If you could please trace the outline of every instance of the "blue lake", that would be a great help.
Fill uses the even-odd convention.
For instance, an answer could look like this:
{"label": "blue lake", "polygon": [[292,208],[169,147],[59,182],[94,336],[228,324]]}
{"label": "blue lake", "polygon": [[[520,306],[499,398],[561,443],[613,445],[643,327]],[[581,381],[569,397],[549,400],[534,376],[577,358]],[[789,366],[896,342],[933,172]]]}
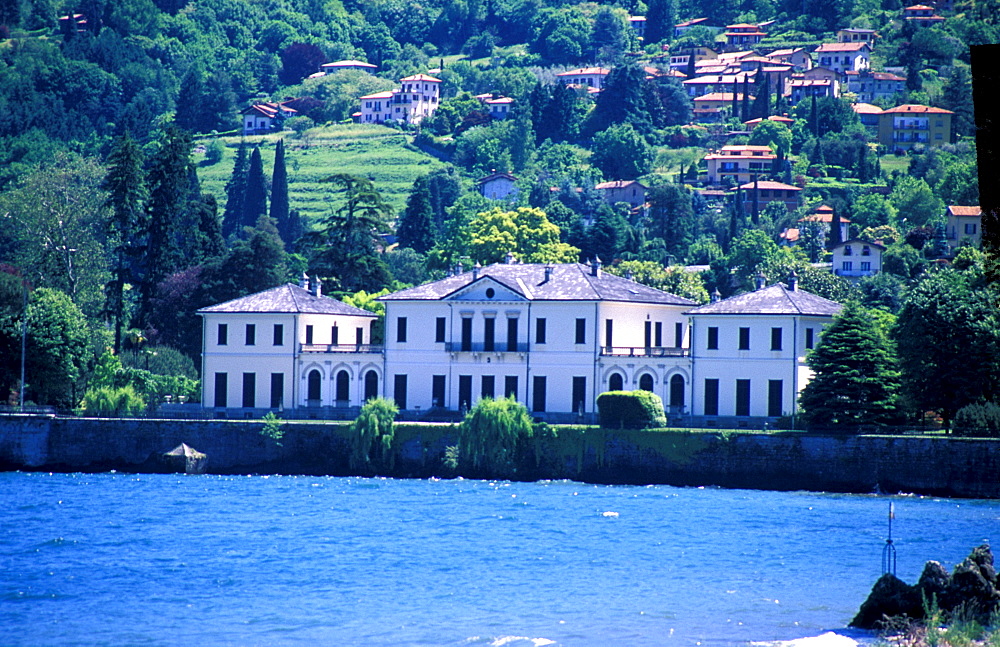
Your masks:
{"label": "blue lake", "polygon": [[0,474],[0,643],[7,645],[637,645],[731,645],[807,637],[845,628],[880,573],[889,501],[895,501],[899,576],[912,583],[929,558],[950,568],[1000,529],[1000,501],[986,501],[684,488],[599,486],[568,482],[407,481],[358,478],[5,473]]}

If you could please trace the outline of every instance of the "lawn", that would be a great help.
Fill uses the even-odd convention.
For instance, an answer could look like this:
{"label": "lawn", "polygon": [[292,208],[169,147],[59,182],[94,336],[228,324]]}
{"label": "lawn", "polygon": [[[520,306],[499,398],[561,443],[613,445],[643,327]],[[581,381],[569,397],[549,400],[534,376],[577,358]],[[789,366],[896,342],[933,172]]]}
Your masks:
{"label": "lawn", "polygon": [[898,170],[903,173],[907,173],[910,163],[910,158],[905,155],[885,155],[880,157],[880,162],[882,170],[887,175],[892,173],[893,171]]}
{"label": "lawn", "polygon": [[[384,126],[360,124],[347,124],[312,128],[300,137],[289,131],[245,138],[249,145],[259,145],[266,176],[271,177],[276,142],[283,137],[286,149],[286,164],[289,180],[290,207],[303,213],[310,222],[329,212],[330,186],[322,180],[338,172],[370,178],[398,214],[404,209],[407,196],[416,179],[442,165],[438,160],[410,146],[411,135]],[[216,196],[222,210],[226,204],[225,185],[231,176],[240,137],[223,137],[225,148],[223,159],[215,164],[207,165],[202,147],[210,143],[208,139],[198,140],[195,158],[203,190]]]}

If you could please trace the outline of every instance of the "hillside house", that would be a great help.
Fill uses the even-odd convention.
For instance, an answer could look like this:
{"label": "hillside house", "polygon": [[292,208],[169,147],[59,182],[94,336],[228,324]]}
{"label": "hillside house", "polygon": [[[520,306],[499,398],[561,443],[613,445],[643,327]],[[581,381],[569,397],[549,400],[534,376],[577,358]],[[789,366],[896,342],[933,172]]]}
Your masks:
{"label": "hillside house", "polygon": [[556,75],[557,80],[563,84],[596,92],[601,90],[603,86],[604,80],[610,72],[610,68],[596,67],[589,67],[587,68],[579,68],[560,73]]}
{"label": "hillside house", "polygon": [[304,413],[337,410],[346,418],[366,400],[382,393],[383,358],[382,347],[371,345],[371,327],[378,316],[322,295],[320,281],[304,276],[300,285],[288,284],[199,310],[203,322],[202,403],[206,409],[228,417],[259,417],[265,410],[298,410]]}
{"label": "hillside house", "polygon": [[867,69],[859,72],[855,71],[846,71],[845,76],[845,92],[855,94],[859,102],[869,103],[880,100],[891,100],[905,92],[905,77],[886,72],[873,72]]}
{"label": "hillside house", "polygon": [[640,41],[643,41],[645,37],[646,17],[644,16],[629,16],[629,26]]}
{"label": "hillside house", "polygon": [[269,102],[267,103],[256,103],[241,111],[242,134],[247,135],[260,134],[280,130],[285,120],[299,114],[296,110],[282,103]]}
{"label": "hillside house", "polygon": [[475,96],[479,100],[487,111],[492,119],[497,120],[505,119],[511,116],[515,99],[502,96],[496,93],[486,93]]}
{"label": "hillside house", "polygon": [[779,202],[790,212],[798,209],[801,205],[801,187],[785,184],[780,182],[760,180],[756,182],[749,182],[738,187],[743,204],[745,213],[752,213],[754,208],[755,200],[758,213],[764,209],[770,202]]}
{"label": "hillside house", "polygon": [[960,245],[967,244],[980,248],[982,241],[982,211],[980,206],[960,206],[954,205],[947,207],[945,231],[947,240],[953,254]]}
{"label": "hillside house", "polygon": [[740,23],[726,26],[725,36],[727,48],[731,50],[738,49],[744,49],[756,47],[766,35],[758,25],[744,23]]}
{"label": "hillside house", "polygon": [[842,43],[855,43],[864,42],[874,49],[876,40],[878,36],[877,32],[873,29],[857,28],[847,28],[836,31],[837,42]]}
{"label": "hillside house", "polygon": [[841,75],[849,71],[859,72],[870,68],[871,46],[866,42],[839,43],[825,43],[819,46],[815,51],[818,61],[818,66],[832,70]]}
{"label": "hillside house", "polygon": [[810,99],[814,96],[818,98],[827,97],[836,98],[840,96],[840,85],[838,81],[834,79],[814,78],[791,78],[787,84],[789,104],[795,105],[804,100]]}
{"label": "hillside house", "polygon": [[358,119],[361,123],[383,123],[389,121],[395,121],[413,124],[418,124],[424,119],[434,114],[440,102],[440,79],[424,74],[417,74],[401,79],[399,88],[390,91],[371,94],[360,97],[361,109]]}
{"label": "hillside house", "polygon": [[756,174],[770,172],[776,157],[769,146],[735,145],[723,146],[718,152],[710,153],[703,158],[707,168],[706,182],[710,185],[719,185],[724,184],[727,178],[738,186],[751,181]]}
{"label": "hillside house", "polygon": [[489,175],[477,180],[477,187],[481,195],[487,199],[511,201],[516,200],[518,193],[518,189],[516,185],[516,177],[506,172],[498,172],[494,171]]}
{"label": "hillside house", "polygon": [[335,62],[325,63],[320,66],[320,70],[324,75],[347,70],[356,70],[370,73],[374,73],[378,66],[366,62],[355,60],[343,60]]}
{"label": "hillside house", "polygon": [[[713,92],[693,99],[693,118],[699,122],[713,122],[721,120],[732,111],[734,92]],[[736,93],[736,105],[742,105],[743,93]],[[752,101],[752,96],[747,100]]]}
{"label": "hillside house", "polygon": [[603,182],[596,184],[594,188],[601,196],[604,201],[612,205],[621,202],[628,203],[633,209],[643,207],[645,202],[647,187],[638,181],[633,180],[631,181],[615,181]]}
{"label": "hillside house", "polygon": [[879,124],[879,116],[883,110],[879,107],[875,105],[867,103],[856,103],[851,106],[853,111],[858,115],[861,122],[872,135],[877,135]]}
{"label": "hillside house", "polygon": [[[812,213],[799,220],[800,223],[816,222],[820,224],[825,246],[830,233],[834,217],[834,209],[827,205],[821,205],[815,209]],[[851,222],[849,219],[841,215],[839,219],[840,224],[839,228],[840,232],[839,240],[844,241],[850,239],[849,230]]]}
{"label": "hillside house", "polygon": [[908,23],[923,27],[933,26],[942,22],[946,19],[935,13],[935,8],[928,5],[919,4],[903,8],[903,19]]}
{"label": "hillside house", "polygon": [[786,63],[792,65],[794,70],[798,72],[802,72],[810,70],[813,66],[813,60],[810,54],[803,48],[800,47],[796,48],[787,48],[775,50],[767,54],[767,58],[777,63]]}
{"label": "hillside house", "polygon": [[831,248],[832,256],[832,270],[835,275],[852,279],[874,275],[881,271],[882,263],[882,255],[886,248],[880,244],[857,239],[850,239],[835,245]]}
{"label": "hillside house", "polygon": [[879,116],[878,142],[893,151],[903,151],[908,150],[919,144],[927,146],[941,146],[951,141],[951,124],[954,113],[945,109],[915,104],[908,104],[885,110]]}
{"label": "hillside house", "polygon": [[700,27],[708,29],[716,34],[722,32],[723,28],[717,25],[709,18],[705,17],[685,21],[675,25],[674,30],[674,38],[680,38],[687,31],[695,27]]}

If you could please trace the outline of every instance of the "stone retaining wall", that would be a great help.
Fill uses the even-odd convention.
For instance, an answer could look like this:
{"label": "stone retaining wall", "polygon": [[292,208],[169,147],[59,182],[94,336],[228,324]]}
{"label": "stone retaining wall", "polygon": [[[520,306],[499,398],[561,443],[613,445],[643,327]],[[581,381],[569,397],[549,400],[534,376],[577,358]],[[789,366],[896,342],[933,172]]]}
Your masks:
{"label": "stone retaining wall", "polygon": [[[671,432],[615,431],[592,429],[558,430],[555,438],[539,439],[535,444],[535,462],[523,475],[530,479],[571,479],[602,483],[661,484],[784,490],[893,493],[902,492],[973,498],[1000,498],[1000,440],[895,436],[824,436],[805,434],[744,434]],[[184,443],[208,455],[210,473],[272,473],[348,475],[351,443],[348,424],[321,422],[288,422],[280,444],[261,435],[260,421],[107,419],[63,418],[41,415],[0,415],[0,469],[67,471],[146,471],[152,469],[151,457]],[[455,427],[402,424],[396,430],[397,458],[391,476],[408,477],[448,476],[442,465],[445,447],[455,443]]]}

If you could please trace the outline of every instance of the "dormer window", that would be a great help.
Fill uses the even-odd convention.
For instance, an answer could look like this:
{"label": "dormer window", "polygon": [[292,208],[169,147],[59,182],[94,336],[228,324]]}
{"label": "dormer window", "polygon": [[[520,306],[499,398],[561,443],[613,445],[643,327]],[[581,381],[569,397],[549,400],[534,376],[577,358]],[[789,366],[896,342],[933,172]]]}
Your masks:
{"label": "dormer window", "polygon": [[845,256],[852,256],[853,254],[852,247],[850,246],[845,246],[844,253]]}

